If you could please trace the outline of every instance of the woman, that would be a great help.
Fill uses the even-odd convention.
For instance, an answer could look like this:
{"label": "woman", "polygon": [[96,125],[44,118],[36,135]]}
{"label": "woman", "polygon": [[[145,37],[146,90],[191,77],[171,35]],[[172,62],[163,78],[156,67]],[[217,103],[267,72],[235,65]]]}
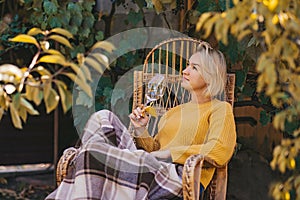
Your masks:
{"label": "woman", "polygon": [[[236,140],[235,125],[231,105],[217,99],[222,95],[226,79],[226,66],[224,56],[220,51],[212,49],[208,43],[203,42],[198,48],[196,53],[191,56],[188,66],[183,72],[182,87],[191,92],[191,101],[171,109],[161,117],[158,127],[158,132],[154,138],[150,136],[146,128],[149,118],[144,113],[144,107],[137,107],[129,116],[131,122],[135,128],[134,138],[136,142],[136,146],[126,128],[114,114],[107,110],[103,110],[93,114],[86,125],[81,147],[67,176],[57,189],[46,198],[49,199],[138,199],[182,199],[182,166],[187,158],[191,155],[200,153],[208,156],[220,165],[225,164],[232,156]],[[213,167],[202,171],[201,184],[201,190],[205,189],[212,178],[214,171]],[[144,149],[139,151],[137,147]]]}

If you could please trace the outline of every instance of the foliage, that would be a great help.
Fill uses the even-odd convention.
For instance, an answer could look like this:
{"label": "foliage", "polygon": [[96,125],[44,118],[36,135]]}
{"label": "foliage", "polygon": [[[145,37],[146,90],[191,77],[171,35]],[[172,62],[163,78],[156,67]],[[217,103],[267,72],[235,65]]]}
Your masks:
{"label": "foliage", "polygon": [[[73,38],[73,35],[65,29],[57,28],[44,31],[38,28],[32,28],[25,34],[20,34],[8,40],[12,42],[25,43],[35,46],[36,52],[29,65],[20,67],[10,64],[4,64],[0,66],[0,120],[4,112],[9,110],[13,123],[16,128],[22,128],[22,121],[26,122],[28,114],[35,115],[40,113],[33,107],[40,105],[42,101],[45,103],[47,113],[49,113],[57,107],[60,101],[64,112],[70,109],[72,102],[72,94],[68,85],[68,79],[76,83],[91,99],[92,93],[89,83],[91,76],[89,69],[87,67],[92,62],[86,59],[81,56],[80,63],[76,63],[67,59],[60,50],[61,45],[72,48],[69,39]],[[109,50],[111,47],[103,42],[95,43],[94,48],[104,48]],[[103,71],[102,67],[99,65],[90,65],[99,71]],[[106,62],[102,61],[103,65],[107,66]],[[52,48],[54,46],[57,48]]]}
{"label": "foliage", "polygon": [[299,122],[300,114],[299,100],[300,95],[299,62],[299,53],[300,45],[299,41],[300,29],[300,5],[299,1],[289,0],[285,1],[273,0],[257,0],[245,1],[233,0],[235,6],[223,12],[208,12],[204,13],[200,16],[196,26],[197,30],[201,32],[203,37],[207,37],[214,33],[216,38],[225,45],[229,44],[229,40],[230,36],[234,36],[239,41],[243,41],[247,40],[249,46],[255,45],[261,48],[262,52],[258,55],[258,59],[256,65],[256,70],[259,74],[257,82],[257,92],[263,93],[270,98],[271,103],[278,110],[272,120],[275,128],[284,132],[288,130],[290,134],[288,139],[283,140],[281,145],[275,148],[271,166],[274,170],[277,166],[283,174],[287,170],[294,172],[288,180],[284,183],[275,184],[272,188],[271,193],[274,199],[290,199],[295,193],[294,198],[300,198],[300,186],[299,182],[300,178],[298,171],[300,167],[298,162],[299,156],[300,139],[299,134]]}
{"label": "foliage", "polygon": [[7,30],[2,33],[1,38],[1,43],[4,54],[7,50],[8,46],[8,37],[27,31],[26,27],[39,27],[43,30],[49,30],[57,27],[66,29],[76,37],[71,42],[74,48],[70,49],[66,48],[65,51],[70,52],[72,59],[75,58],[78,53],[84,53],[97,41],[103,39],[103,32],[99,30],[95,29],[94,25],[97,20],[94,15],[93,8],[95,4],[95,0],[76,1],[62,0],[59,1],[55,0],[30,0],[18,1],[5,0],[0,2],[3,10],[7,8],[7,12],[3,18],[10,17],[12,21],[8,25]]}

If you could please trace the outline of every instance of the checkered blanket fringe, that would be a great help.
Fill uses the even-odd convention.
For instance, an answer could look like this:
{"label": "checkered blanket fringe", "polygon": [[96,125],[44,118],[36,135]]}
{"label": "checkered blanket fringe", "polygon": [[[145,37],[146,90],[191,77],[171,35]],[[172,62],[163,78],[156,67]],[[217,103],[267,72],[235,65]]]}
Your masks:
{"label": "checkered blanket fringe", "polygon": [[136,149],[135,145],[127,129],[113,113],[107,110],[103,110],[95,113],[89,119],[85,128],[82,140],[82,144],[78,151],[76,156],[70,166],[66,177],[56,190],[55,190],[46,197],[47,200],[61,199],[59,200],[99,200],[145,200],[182,199],[182,184],[181,179],[176,172],[174,164],[160,161],[145,151]]}

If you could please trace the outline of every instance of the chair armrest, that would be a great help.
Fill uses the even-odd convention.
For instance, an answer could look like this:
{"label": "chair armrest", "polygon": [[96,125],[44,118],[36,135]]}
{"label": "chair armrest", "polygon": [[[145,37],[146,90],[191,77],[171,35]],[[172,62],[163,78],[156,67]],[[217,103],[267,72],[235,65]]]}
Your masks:
{"label": "chair armrest", "polygon": [[200,154],[196,154],[189,157],[186,161],[184,165],[182,177],[183,190],[183,194],[184,200],[197,200],[199,199],[200,191],[199,192],[200,187],[201,169],[203,168],[207,168],[211,167],[218,168],[222,169],[227,167],[227,163],[224,165],[220,165],[215,162],[215,161],[208,157]]}
{"label": "chair armrest", "polygon": [[71,164],[78,152],[78,149],[73,147],[70,147],[65,150],[64,150],[63,154],[60,158],[57,164],[56,171],[56,180],[57,186],[59,186],[63,180],[67,175],[67,173],[69,169],[70,164]]}

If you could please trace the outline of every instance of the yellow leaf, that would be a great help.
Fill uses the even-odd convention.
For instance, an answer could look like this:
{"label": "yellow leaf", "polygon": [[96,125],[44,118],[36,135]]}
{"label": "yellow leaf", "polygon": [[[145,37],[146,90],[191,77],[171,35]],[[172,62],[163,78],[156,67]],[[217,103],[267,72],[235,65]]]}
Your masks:
{"label": "yellow leaf", "polygon": [[296,165],[295,159],[293,158],[292,157],[289,161],[289,165],[290,169],[295,169]]}
{"label": "yellow leaf", "polygon": [[43,94],[42,90],[38,89],[40,88],[33,87],[32,90],[32,95],[33,101],[36,105],[40,105],[41,102],[43,98]]}
{"label": "yellow leaf", "polygon": [[43,34],[43,31],[39,28],[31,28],[27,33],[27,35],[33,36],[39,34]]}
{"label": "yellow leaf", "polygon": [[279,20],[278,16],[279,15],[275,14],[272,19],[272,23],[275,25],[278,24]]}
{"label": "yellow leaf", "polygon": [[44,100],[46,107],[46,112],[49,113],[52,111],[58,106],[59,100],[60,99],[59,96],[58,96],[56,91],[52,88],[51,88],[49,93],[48,98],[44,98]]}
{"label": "yellow leaf", "polygon": [[91,81],[92,80],[91,73],[87,66],[82,64],[81,63],[80,68],[84,73],[86,77],[87,80]]}
{"label": "yellow leaf", "polygon": [[4,112],[4,110],[1,106],[0,104],[0,121],[2,119]]}
{"label": "yellow leaf", "polygon": [[64,66],[66,63],[65,58],[63,56],[57,55],[46,55],[42,57],[38,60],[38,63],[42,63],[42,62],[46,63],[59,64]]}
{"label": "yellow leaf", "polygon": [[249,29],[248,29],[241,31],[238,35],[237,39],[239,40],[237,41],[240,41],[246,36],[252,33],[253,32]]}
{"label": "yellow leaf", "polygon": [[73,48],[69,41],[70,40],[68,40],[65,38],[59,35],[50,35],[48,38],[56,41],[64,45],[70,47],[68,48]]}
{"label": "yellow leaf", "polygon": [[277,7],[279,2],[279,0],[269,0],[269,4],[266,6],[268,7],[270,11],[274,11]]}
{"label": "yellow leaf", "polygon": [[52,75],[49,70],[45,69],[43,66],[39,66],[35,68],[31,71],[36,71],[37,72],[41,75],[43,76],[46,75],[50,77],[52,76]]}
{"label": "yellow leaf", "polygon": [[266,67],[266,69],[265,74],[266,74],[265,78],[266,78],[265,82],[267,83],[267,87],[266,94],[271,95],[275,90],[277,79],[277,74],[274,63],[271,63],[270,66]]}
{"label": "yellow leaf", "polygon": [[10,112],[12,121],[15,128],[22,129],[22,125],[20,117],[17,110],[14,106],[14,104],[10,104]]}
{"label": "yellow leaf", "polygon": [[223,36],[222,32],[224,24],[224,19],[220,20],[218,20],[215,24],[215,30],[214,28],[215,32],[215,35],[217,40],[220,41],[222,40],[222,36]]}
{"label": "yellow leaf", "polygon": [[20,34],[15,37],[8,40],[10,41],[15,42],[17,42],[29,43],[33,44],[39,48],[39,44],[35,38],[29,35],[24,34]]}
{"label": "yellow leaf", "polygon": [[227,21],[224,21],[224,26],[222,30],[222,40],[223,44],[227,45],[228,43],[228,32],[230,25]]}
{"label": "yellow leaf", "polygon": [[92,97],[93,96],[92,93],[91,87],[85,82],[84,82],[80,79],[74,74],[73,73],[69,73],[63,72],[62,75],[64,75],[68,77],[80,87],[89,97]]}
{"label": "yellow leaf", "polygon": [[39,115],[39,112],[35,109],[34,108],[31,103],[28,102],[25,98],[21,98],[21,102],[20,102],[23,107],[27,109],[26,110],[29,114],[34,115]]}
{"label": "yellow leaf", "polygon": [[[213,17],[207,20],[203,27],[205,29],[205,33],[203,37],[206,38],[210,35],[213,30],[213,26],[215,25],[215,22],[221,18],[220,15],[221,14],[215,14]],[[222,18],[221,20],[223,20]]]}
{"label": "yellow leaf", "polygon": [[154,5],[157,15],[158,14],[164,11],[164,8],[162,2],[159,0],[152,0],[152,4]]}
{"label": "yellow leaf", "polygon": [[101,41],[96,43],[95,43],[91,49],[92,50],[99,48],[106,50],[106,51],[111,53],[114,49],[115,51],[115,47],[112,43],[105,41]]}
{"label": "yellow leaf", "polygon": [[20,107],[18,112],[20,117],[23,121],[24,122],[26,122],[27,118],[27,113],[25,108],[21,106],[22,107]]}
{"label": "yellow leaf", "polygon": [[62,107],[65,114],[71,107],[72,103],[72,96],[71,92],[67,90],[67,87],[65,83],[61,81],[57,80],[54,80],[54,84],[55,83],[57,87],[59,92],[62,105]]}
{"label": "yellow leaf", "polygon": [[[101,74],[103,74],[103,73],[106,68],[107,64],[105,65],[102,64],[105,63],[102,59],[102,58],[95,55],[95,57],[93,55],[93,57],[90,56],[86,57],[86,58],[83,65],[87,66],[88,67],[92,67],[96,70]],[[93,58],[97,58],[95,59]]]}
{"label": "yellow leaf", "polygon": [[265,30],[262,34],[262,35],[265,39],[265,41],[268,47],[269,45],[270,47],[272,40],[270,34],[266,31]]}
{"label": "yellow leaf", "polygon": [[145,109],[145,111],[149,114],[154,117],[157,117],[156,109],[155,108],[151,106],[147,106]]}
{"label": "yellow leaf", "polygon": [[207,12],[205,13],[204,13],[200,16],[196,25],[196,31],[200,31],[200,29],[201,29],[203,25],[207,20],[208,19],[213,15],[211,12]]}
{"label": "yellow leaf", "polygon": [[74,63],[69,63],[69,65],[75,73],[81,80],[86,81],[86,79],[85,75],[79,67],[79,66]]}
{"label": "yellow leaf", "polygon": [[61,52],[58,51],[53,49],[48,49],[50,50],[46,50],[45,52],[53,55],[58,55],[63,57],[63,53],[62,55]]}
{"label": "yellow leaf", "polygon": [[265,54],[262,54],[259,58],[257,64],[256,69],[258,72],[262,72],[263,71],[273,63],[272,59],[267,56],[269,55]]}
{"label": "yellow leaf", "polygon": [[51,30],[50,29],[50,33],[57,33],[64,36],[68,38],[73,38],[73,36],[70,32],[65,29],[59,28],[55,28]]}
{"label": "yellow leaf", "polygon": [[274,118],[273,123],[273,124],[275,128],[280,130],[284,130],[284,126],[286,117],[286,113],[284,111],[280,111],[282,112],[277,113]]}
{"label": "yellow leaf", "polygon": [[241,1],[238,0],[233,0],[234,5],[236,5]]}
{"label": "yellow leaf", "polygon": [[52,88],[51,81],[50,79],[43,79],[42,77],[43,86],[44,98],[47,99],[50,94]]}

